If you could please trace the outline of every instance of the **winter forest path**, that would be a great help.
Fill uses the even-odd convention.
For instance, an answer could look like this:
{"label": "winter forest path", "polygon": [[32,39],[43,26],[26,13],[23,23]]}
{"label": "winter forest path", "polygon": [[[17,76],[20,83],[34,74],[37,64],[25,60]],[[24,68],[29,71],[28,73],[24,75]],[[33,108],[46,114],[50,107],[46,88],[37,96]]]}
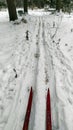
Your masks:
{"label": "winter forest path", "polygon": [[[62,15],[58,16],[52,15],[54,16],[50,15],[48,17],[43,15],[44,16],[35,16],[37,17],[30,16],[26,17],[27,21],[28,21],[26,25],[22,24],[18,25],[10,25],[10,30],[11,28],[16,31],[14,32],[16,37],[14,37],[15,43],[13,41],[13,37],[11,43],[5,44],[2,54],[0,51],[0,57],[4,59],[2,61],[2,65],[6,63],[6,69],[4,65],[5,72],[4,70],[3,74],[0,70],[0,74],[2,77],[0,76],[0,85],[2,85],[1,91],[3,92],[3,93],[0,98],[0,116],[1,114],[0,123],[0,130],[22,130],[23,126],[23,124],[26,112],[27,104],[31,87],[32,85],[33,93],[33,97],[31,113],[30,117],[29,130],[45,130],[46,126],[46,99],[48,87],[50,90],[51,101],[52,123],[52,130],[70,130],[67,122],[68,120],[66,122],[67,111],[65,111],[65,107],[66,102],[72,104],[72,98],[71,98],[73,81],[72,76],[73,78],[73,70],[71,66],[69,65],[69,61],[67,57],[66,58],[61,50],[60,45],[61,39],[59,34],[62,26],[62,22],[63,18]],[[26,32],[28,29],[29,36],[29,40],[26,40]],[[6,59],[5,60],[2,55],[6,55]],[[66,95],[64,97],[64,93],[62,96],[63,91],[64,91]],[[66,98],[66,97],[67,94],[68,95],[68,91],[70,95]],[[71,77],[71,81],[68,76],[69,74]],[[4,80],[6,84],[2,84]],[[19,25],[19,30],[16,32],[18,28]],[[0,63],[0,68],[2,67]],[[11,36],[12,32],[10,32]],[[21,34],[23,35],[19,35],[19,33]],[[8,26],[7,24],[6,27]]]}

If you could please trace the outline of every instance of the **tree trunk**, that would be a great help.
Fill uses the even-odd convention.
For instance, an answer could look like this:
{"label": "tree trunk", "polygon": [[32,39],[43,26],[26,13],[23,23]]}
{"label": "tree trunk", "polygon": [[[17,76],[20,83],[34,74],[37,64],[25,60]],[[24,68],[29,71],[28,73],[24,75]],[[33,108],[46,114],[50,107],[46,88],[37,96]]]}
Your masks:
{"label": "tree trunk", "polygon": [[50,7],[53,7],[53,0],[50,0]]}
{"label": "tree trunk", "polygon": [[7,0],[8,9],[9,13],[9,17],[10,21],[13,21],[17,19],[17,15],[16,10],[15,1],[13,0]]}
{"label": "tree trunk", "polygon": [[24,9],[24,13],[28,13],[28,0],[23,0]]}
{"label": "tree trunk", "polygon": [[60,10],[61,2],[60,0],[56,0],[56,9],[59,13]]}

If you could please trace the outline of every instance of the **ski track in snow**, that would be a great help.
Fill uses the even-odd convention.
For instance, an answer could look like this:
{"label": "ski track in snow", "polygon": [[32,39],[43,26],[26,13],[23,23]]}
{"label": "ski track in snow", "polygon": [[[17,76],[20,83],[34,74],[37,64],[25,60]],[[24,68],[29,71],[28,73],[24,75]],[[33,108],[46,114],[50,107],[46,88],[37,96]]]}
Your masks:
{"label": "ski track in snow", "polygon": [[[8,23],[6,20],[3,24],[0,20],[0,26],[2,30],[0,32],[0,36],[1,40],[0,45],[0,130],[22,130],[24,120],[26,112],[27,104],[29,95],[29,91],[31,87],[32,86],[34,94],[33,96],[33,100],[31,113],[29,126],[29,130],[38,130],[36,129],[42,130],[40,129],[45,130],[46,126],[45,119],[46,119],[45,114],[46,116],[46,95],[48,87],[50,90],[51,99],[52,119],[52,129],[55,130],[71,130],[73,129],[73,125],[72,120],[73,120],[73,116],[72,116],[68,116],[73,113],[73,87],[72,89],[73,83],[73,59],[70,59],[69,58],[64,51],[63,39],[66,41],[65,45],[68,47],[66,39],[62,36],[66,33],[67,37],[68,36],[67,32],[61,32],[63,28],[67,29],[68,24],[67,26],[65,23],[67,19],[66,15],[60,14],[48,14],[50,15],[35,16],[29,15],[25,17],[27,20],[27,24],[21,23],[17,26],[14,22]],[[73,53],[72,55],[73,48],[72,44],[66,52],[71,52],[71,57],[73,58]],[[29,40],[26,40],[26,32],[28,29],[29,36]],[[73,26],[70,25],[70,27],[68,27],[69,31],[71,30]],[[68,18],[71,20],[68,22],[72,23],[71,18]],[[6,31],[3,29],[6,28]],[[3,40],[3,36],[4,34],[4,38]],[[71,34],[72,36],[72,31]]]}
{"label": "ski track in snow", "polygon": [[[55,39],[56,36],[58,40],[59,39],[61,38],[55,35],[58,35],[59,30],[61,27],[61,26],[60,24],[57,31],[55,31],[57,34],[54,35],[54,37],[52,37],[53,34],[52,33],[54,29],[54,26],[52,30],[51,26],[52,25],[50,25],[47,30],[46,35],[49,34],[47,41],[50,41],[47,44],[47,45],[50,55],[52,62],[51,62],[53,66],[53,71],[51,72],[54,72],[55,78],[56,81],[54,81],[54,83],[56,82],[54,91],[52,92],[56,92],[56,102],[55,100],[53,104],[54,106],[55,101],[57,105],[57,110],[56,117],[58,117],[56,121],[55,119],[53,123],[54,125],[55,123],[54,127],[56,125],[56,130],[57,129],[62,130],[60,129],[67,130],[73,129],[72,121],[72,117],[69,118],[67,112],[70,112],[70,108],[72,113],[73,113],[72,108],[72,90],[73,80],[70,79],[70,77],[73,77],[73,70],[71,64],[70,66],[70,62],[68,58],[64,56],[63,52],[61,51],[59,42],[61,41],[56,41],[56,37]],[[53,106],[53,109],[52,110],[55,108]],[[67,119],[68,116],[69,119]],[[50,94],[53,95],[55,94]],[[57,123],[55,122],[58,121]],[[57,115],[58,112],[58,116]],[[54,129],[55,129],[55,128],[52,128]],[[52,88],[52,85],[51,86]]]}

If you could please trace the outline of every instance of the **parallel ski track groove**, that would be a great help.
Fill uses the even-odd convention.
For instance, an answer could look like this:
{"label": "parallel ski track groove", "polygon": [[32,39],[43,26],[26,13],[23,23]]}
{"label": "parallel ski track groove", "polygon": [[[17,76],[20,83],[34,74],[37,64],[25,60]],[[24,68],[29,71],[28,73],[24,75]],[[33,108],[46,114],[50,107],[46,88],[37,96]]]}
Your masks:
{"label": "parallel ski track groove", "polygon": [[34,97],[32,101],[32,106],[30,118],[29,129],[30,130],[34,130],[35,114],[36,110],[36,102],[37,88],[37,79],[38,71],[39,57],[39,50],[40,52],[39,47],[39,42],[40,36],[39,38],[40,34],[40,16],[39,19],[39,26],[37,38],[36,45],[36,53],[38,56],[36,60],[37,60],[35,68],[36,71],[34,75],[35,76],[34,87],[34,89],[32,85],[33,91],[33,95]]}
{"label": "parallel ski track groove", "polygon": [[[50,63],[49,66],[47,66],[45,65],[46,67],[50,67],[51,64],[51,68],[48,68],[46,70],[49,69],[50,70],[50,69],[53,69],[54,72],[54,68],[53,68],[53,59],[52,58],[49,50],[49,47],[47,51],[47,42],[45,38],[45,34],[46,32],[45,32],[45,28],[47,27],[45,26],[44,19],[43,19],[43,24],[42,24],[42,27],[43,27],[43,41],[44,41],[44,44],[43,45],[44,45],[44,51],[45,51],[45,59],[46,59],[46,64],[48,60]],[[53,89],[54,89],[54,95],[56,100],[55,100],[55,104],[57,101],[56,83],[55,84]],[[48,78],[51,77],[49,74],[51,74],[49,72],[47,73],[47,79],[48,79],[48,81],[50,80]],[[57,128],[54,128],[54,126],[52,125],[52,128],[53,130],[56,130],[58,127]],[[56,113],[56,116],[57,116],[57,122],[58,122],[58,113]],[[54,82],[56,82],[56,80],[55,80],[55,75],[54,75]],[[52,86],[48,86],[48,87],[52,87]],[[49,53],[49,56],[48,56],[48,53]],[[51,33],[50,33],[51,36]],[[56,36],[54,35],[54,36]],[[51,38],[53,38],[51,37]],[[50,25],[49,25],[50,26]],[[59,28],[59,27],[58,27]],[[57,32],[56,32],[57,33]],[[49,73],[49,74],[48,74]],[[49,84],[50,85],[50,84]],[[47,88],[48,89],[48,88]],[[51,88],[50,89],[51,89]],[[51,102],[52,103],[52,102]],[[57,110],[58,111],[58,110]],[[58,124],[58,123],[57,124]]]}
{"label": "parallel ski track groove", "polygon": [[[16,94],[15,101],[14,101],[14,104],[13,104],[12,111],[10,113],[12,113],[9,116],[6,124],[9,124],[8,122],[10,122],[11,118],[12,118],[14,110],[15,112],[14,116],[15,116],[16,119],[16,116],[15,115],[16,115],[17,112],[16,109],[18,105],[18,102],[20,97],[20,93],[21,93],[22,85],[19,86],[19,92]],[[9,127],[9,125],[7,126],[7,125],[5,125],[4,130],[7,130],[7,128]],[[13,126],[10,128],[11,130],[17,130]],[[24,75],[24,79],[25,79],[26,73],[28,72],[26,71],[26,73],[24,74],[24,71],[23,74],[21,73],[21,75]],[[30,52],[28,52],[31,59],[32,59],[31,54],[32,52],[30,51]],[[29,59],[27,59],[27,64],[29,62]],[[13,121],[15,125],[15,121]],[[32,47],[31,47],[31,50],[32,50]],[[30,64],[27,65],[29,66]],[[30,61],[31,62],[31,60]],[[28,69],[28,67],[27,68]],[[22,76],[21,77],[22,77]],[[31,86],[30,86],[31,87]]]}

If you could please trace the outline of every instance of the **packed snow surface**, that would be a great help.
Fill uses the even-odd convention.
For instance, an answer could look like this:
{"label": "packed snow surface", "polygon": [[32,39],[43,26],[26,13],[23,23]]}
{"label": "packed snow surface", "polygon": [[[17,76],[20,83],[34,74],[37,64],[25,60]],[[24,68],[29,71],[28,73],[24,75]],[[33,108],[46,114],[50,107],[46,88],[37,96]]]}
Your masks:
{"label": "packed snow surface", "polygon": [[[45,130],[46,124],[45,122],[46,118],[46,99],[47,91],[48,87],[50,90],[51,100],[52,122],[52,130],[73,130],[73,14],[68,15],[70,14],[57,13],[53,14],[50,12],[45,12],[42,10],[29,10],[29,11],[28,15],[24,16],[17,21],[13,22],[9,22],[8,19],[8,12],[6,11],[0,11],[0,130],[22,130],[24,120],[26,112],[27,104],[29,96],[29,91],[31,87],[32,86],[34,94],[32,107],[30,119],[29,130]],[[28,31],[28,40],[26,36]],[[26,22],[25,24],[25,20],[26,18]]]}

